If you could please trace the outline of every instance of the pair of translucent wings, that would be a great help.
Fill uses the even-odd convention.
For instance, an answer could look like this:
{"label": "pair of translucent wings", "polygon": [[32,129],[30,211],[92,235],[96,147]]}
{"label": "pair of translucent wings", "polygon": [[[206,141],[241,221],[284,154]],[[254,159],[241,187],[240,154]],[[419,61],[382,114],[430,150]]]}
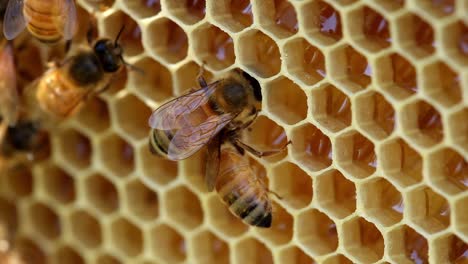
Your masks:
{"label": "pair of translucent wings", "polygon": [[10,44],[6,44],[1,47],[0,53],[0,114],[3,118],[3,122],[13,127],[16,123],[18,118],[18,110],[19,98],[17,90],[16,75],[13,54],[13,49]]}
{"label": "pair of translucent wings", "polygon": [[196,110],[205,104],[207,104],[210,97],[218,87],[217,81],[201,89],[174,99],[163,105],[154,111],[149,119],[149,126],[154,129],[169,131],[176,131],[170,142],[168,150],[168,158],[172,160],[181,160],[187,158],[192,155],[209,142],[235,117],[230,113],[226,113],[219,115],[211,115],[198,124],[194,125],[191,121],[191,114]]}
{"label": "pair of translucent wings", "polygon": [[[26,1],[45,1],[43,0],[9,0],[4,19],[3,29],[5,38],[9,40],[13,39],[23,31],[29,18],[24,15],[23,9]],[[55,0],[50,2],[49,0],[51,8],[57,8],[59,14],[54,21],[58,29],[62,34],[65,40],[71,40],[77,28],[77,15],[74,0]]]}

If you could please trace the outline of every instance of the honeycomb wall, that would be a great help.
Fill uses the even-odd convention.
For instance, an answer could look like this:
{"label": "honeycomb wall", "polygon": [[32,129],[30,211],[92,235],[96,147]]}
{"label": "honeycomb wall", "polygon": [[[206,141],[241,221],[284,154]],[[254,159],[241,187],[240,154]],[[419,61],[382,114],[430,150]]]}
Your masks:
{"label": "honeycomb wall", "polygon": [[[122,41],[127,62],[145,70],[145,75],[135,71],[122,72],[109,92],[91,100],[83,111],[51,133],[51,156],[29,168],[18,168],[2,179],[0,194],[0,214],[17,229],[16,246],[31,263],[301,263],[467,263],[468,255],[468,49],[468,2],[464,0],[398,0],[394,1],[314,0],[178,0],[106,1],[78,0],[81,25],[87,25],[89,13],[96,14],[100,36],[114,37],[123,23],[127,26]],[[147,146],[147,116],[166,100],[196,85],[196,74],[205,60],[209,79],[238,67],[256,77],[262,85],[263,101],[261,114],[251,130],[245,132],[245,140],[259,149],[277,148],[290,139],[293,143],[280,155],[263,159],[252,158],[252,164],[268,177],[269,187],[284,198],[270,197],[274,202],[274,221],[271,229],[250,228],[231,215],[215,193],[207,193],[203,180],[204,153],[178,163],[151,156]],[[84,39],[84,32],[80,32],[77,39]]]}

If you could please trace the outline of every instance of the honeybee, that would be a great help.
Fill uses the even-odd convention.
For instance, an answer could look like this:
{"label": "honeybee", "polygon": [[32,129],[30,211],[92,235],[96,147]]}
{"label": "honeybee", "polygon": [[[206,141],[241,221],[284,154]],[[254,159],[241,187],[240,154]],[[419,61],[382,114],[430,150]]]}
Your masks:
{"label": "honeybee", "polygon": [[149,119],[150,132],[149,147],[153,154],[162,156],[171,160],[182,160],[194,154],[205,145],[224,128],[232,130],[255,117],[257,113],[256,103],[261,101],[261,93],[259,83],[243,71],[237,70],[231,71],[226,77],[212,83],[208,84],[203,77],[203,66],[197,78],[201,89],[189,92],[162,105],[153,112]]}
{"label": "honeybee", "polygon": [[124,29],[123,26],[114,41],[105,38],[97,40],[92,47],[88,46],[84,48],[80,48],[75,54],[67,58],[61,64],[55,65],[25,89],[24,93],[25,103],[29,116],[29,120],[38,120],[42,122],[59,121],[73,115],[79,111],[90,96],[100,93],[107,89],[111,83],[115,73],[121,69],[123,65],[127,65],[123,59],[123,50],[118,41]]}
{"label": "honeybee", "polygon": [[268,194],[272,193],[281,199],[279,195],[268,189],[263,178],[251,166],[248,159],[245,154],[244,149],[257,156],[267,156],[276,154],[284,150],[291,141],[287,142],[282,148],[270,151],[260,152],[243,143],[239,139],[239,132],[252,123],[250,122],[235,130],[223,130],[219,135],[212,139],[208,145],[206,167],[205,182],[209,191],[215,189],[225,204],[229,206],[230,211],[249,225],[266,228],[270,227],[272,222],[272,204]]}
{"label": "honeybee", "polygon": [[5,37],[9,40],[13,39],[18,35],[27,27],[30,33],[40,41],[46,43],[56,43],[62,39],[69,40],[72,38],[77,28],[77,17],[75,4],[73,0],[9,0],[5,13],[3,28]]}
{"label": "honeybee", "polygon": [[2,118],[2,125],[7,126],[13,126],[16,124],[18,117],[18,110],[19,98],[17,90],[17,84],[14,60],[13,55],[13,49],[10,42],[5,42],[1,48],[0,46],[0,115]]}

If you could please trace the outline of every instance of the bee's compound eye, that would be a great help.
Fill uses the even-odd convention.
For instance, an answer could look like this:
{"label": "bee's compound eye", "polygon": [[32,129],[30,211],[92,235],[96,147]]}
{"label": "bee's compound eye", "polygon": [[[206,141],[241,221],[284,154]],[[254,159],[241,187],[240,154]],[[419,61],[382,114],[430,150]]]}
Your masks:
{"label": "bee's compound eye", "polygon": [[242,74],[244,78],[248,80],[253,89],[253,93],[256,100],[258,101],[262,101],[262,96],[260,83],[253,77],[247,73],[243,71],[242,70]]}
{"label": "bee's compound eye", "polygon": [[99,59],[101,66],[105,72],[116,72],[120,68],[121,62],[120,53],[115,53],[116,50],[120,51],[122,49],[119,47],[115,47],[111,40],[105,39],[97,41],[94,47],[94,51],[96,55]]}

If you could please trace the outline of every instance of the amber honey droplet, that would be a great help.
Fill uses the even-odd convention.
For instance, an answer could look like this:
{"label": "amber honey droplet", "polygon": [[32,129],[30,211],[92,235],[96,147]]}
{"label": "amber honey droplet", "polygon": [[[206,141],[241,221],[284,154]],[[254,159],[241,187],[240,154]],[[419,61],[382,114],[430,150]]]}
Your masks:
{"label": "amber honey droplet", "polygon": [[143,48],[141,40],[141,30],[139,26],[133,19],[128,16],[124,16],[123,22],[125,26],[125,30],[122,35],[121,40],[122,45],[124,49],[124,54],[130,56],[136,55],[142,52],[143,52]]}
{"label": "amber honey droplet", "polygon": [[433,53],[435,49],[436,44],[434,38],[434,32],[432,28],[428,23],[417,16],[413,16],[413,22],[415,41],[416,45],[427,53]]}
{"label": "amber honey droplet", "polygon": [[354,146],[353,157],[353,162],[355,162],[370,172],[374,172],[377,166],[377,160],[376,155],[374,151],[374,147],[373,143],[366,138],[359,134],[355,134],[353,137]]}
{"label": "amber honey droplet", "polygon": [[453,236],[449,239],[451,240],[451,244],[449,248],[449,257],[450,263],[459,264],[463,264],[468,262],[468,244],[464,242],[456,236]]}
{"label": "amber honey droplet", "polygon": [[160,12],[161,10],[161,5],[160,0],[140,0],[142,1],[144,6],[153,10],[154,10],[154,14],[156,14]]}
{"label": "amber honey droplet", "polygon": [[283,0],[275,0],[275,7],[276,11],[275,18],[275,23],[282,28],[294,34],[298,31],[298,23],[296,13],[294,8],[289,1]]}
{"label": "amber honey droplet", "polygon": [[348,77],[351,81],[356,83],[360,85],[360,86],[364,88],[368,86],[371,82],[371,78],[372,72],[370,65],[367,61],[366,57],[362,55],[352,48],[353,47],[348,46],[345,51],[347,58],[347,69]]}
{"label": "amber honey droplet", "polygon": [[418,89],[416,79],[416,71],[414,67],[405,59],[397,54],[393,54],[391,57],[393,72],[393,80],[395,84],[399,87],[404,89],[410,93],[416,93]]}
{"label": "amber honey droplet", "polygon": [[205,0],[187,0],[186,3],[186,7],[189,14],[194,16],[198,19],[200,20],[204,18],[206,10],[205,4]]}
{"label": "amber honey droplet", "polygon": [[366,38],[371,41],[378,44],[381,48],[385,48],[390,46],[391,40],[388,22],[382,15],[373,10],[368,7],[364,7],[364,17],[363,32]]}
{"label": "amber honey droplet", "polygon": [[250,0],[232,0],[231,3],[231,11],[233,18],[239,22],[246,27],[250,26],[253,22],[253,18],[252,7]]}
{"label": "amber honey droplet", "polygon": [[434,107],[427,103],[423,102],[419,102],[418,107],[419,114],[418,115],[418,127],[422,133],[426,135],[436,142],[442,141],[443,136],[443,131],[442,120],[440,114]]}
{"label": "amber honey droplet", "polygon": [[449,152],[447,157],[447,162],[445,167],[444,174],[449,176],[449,181],[450,181],[457,186],[462,190],[468,190],[468,163],[466,159],[462,156],[455,152]]}
{"label": "amber honey droplet", "polygon": [[377,93],[373,95],[374,99],[374,111],[373,120],[389,135],[391,134],[395,126],[395,112],[391,104],[386,101],[384,97],[380,94]]}
{"label": "amber honey droplet", "polygon": [[232,38],[227,34],[221,30],[217,28],[213,28],[209,37],[213,39],[212,40],[211,53],[215,55],[216,59],[222,62],[226,62],[226,64],[231,64],[235,62],[234,46]]}
{"label": "amber honey droplet", "polygon": [[426,239],[412,229],[406,226],[404,233],[404,239],[406,254],[407,257],[415,263],[428,264],[428,244]]}
{"label": "amber honey droplet", "polygon": [[319,11],[320,9],[319,16],[317,22],[317,26],[322,34],[323,34],[336,40],[339,40],[342,36],[341,20],[340,15],[335,9],[328,4],[324,2],[319,2]]}
{"label": "amber honey droplet", "polygon": [[262,33],[258,32],[255,37],[256,52],[257,56],[257,61],[261,63],[263,69],[259,69],[263,75],[268,75],[268,76],[276,74],[280,71],[281,63],[279,50],[275,42],[270,38]]}
{"label": "amber honey droplet", "polygon": [[464,22],[459,22],[460,31],[459,35],[460,34],[458,42],[458,48],[463,55],[468,56],[468,26],[463,23]]}
{"label": "amber honey droplet", "polygon": [[318,80],[324,79],[322,78],[326,76],[325,67],[325,60],[323,55],[320,50],[313,46],[308,43],[307,41],[303,40],[304,49],[303,62],[303,66],[305,71],[309,76],[310,78]]}

